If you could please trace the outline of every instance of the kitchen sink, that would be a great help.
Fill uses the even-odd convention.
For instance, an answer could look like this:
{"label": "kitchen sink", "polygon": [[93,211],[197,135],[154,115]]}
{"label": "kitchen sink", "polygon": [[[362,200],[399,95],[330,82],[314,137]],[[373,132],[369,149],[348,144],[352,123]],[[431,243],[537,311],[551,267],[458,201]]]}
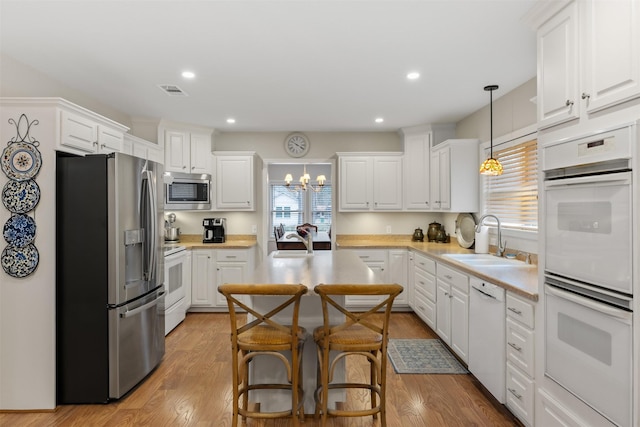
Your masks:
{"label": "kitchen sink", "polygon": [[309,253],[308,254],[306,250],[279,250],[273,252],[273,258],[301,258],[312,257],[314,253]]}
{"label": "kitchen sink", "polygon": [[536,266],[532,264],[528,264],[521,260],[499,257],[489,254],[445,254],[443,256],[472,267],[509,267],[532,268]]}

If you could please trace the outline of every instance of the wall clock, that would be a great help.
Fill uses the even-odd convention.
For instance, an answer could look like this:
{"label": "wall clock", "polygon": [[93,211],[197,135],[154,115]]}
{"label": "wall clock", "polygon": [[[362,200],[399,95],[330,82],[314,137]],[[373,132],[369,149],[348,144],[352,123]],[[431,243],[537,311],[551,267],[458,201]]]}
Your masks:
{"label": "wall clock", "polygon": [[309,151],[310,145],[308,138],[304,134],[300,133],[292,133],[285,138],[284,146],[285,150],[289,156],[294,157],[303,157]]}

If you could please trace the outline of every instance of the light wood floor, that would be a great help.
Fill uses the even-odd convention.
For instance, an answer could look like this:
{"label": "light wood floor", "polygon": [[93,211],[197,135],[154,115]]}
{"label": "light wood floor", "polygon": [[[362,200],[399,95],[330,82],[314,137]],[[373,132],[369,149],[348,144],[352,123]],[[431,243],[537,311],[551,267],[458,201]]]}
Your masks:
{"label": "light wood floor", "polygon": [[[62,405],[53,412],[28,413],[20,412],[0,413],[0,426],[223,426],[231,426],[231,384],[228,315],[213,313],[190,313],[182,324],[167,336],[165,357],[160,365],[145,382],[121,400],[105,405]],[[485,426],[511,426],[518,425],[510,413],[495,401],[485,397],[478,382],[470,375],[397,375],[389,363],[388,368],[387,421],[388,427]],[[390,331],[391,338],[436,338],[435,334],[412,313],[393,313]],[[378,421],[367,418],[338,418],[330,420],[329,426],[367,427],[380,425]],[[288,420],[263,421],[249,420],[246,426],[275,427],[289,426]],[[319,426],[319,422],[308,418],[303,426],[312,427]],[[359,366],[348,366],[349,375],[358,375]]]}

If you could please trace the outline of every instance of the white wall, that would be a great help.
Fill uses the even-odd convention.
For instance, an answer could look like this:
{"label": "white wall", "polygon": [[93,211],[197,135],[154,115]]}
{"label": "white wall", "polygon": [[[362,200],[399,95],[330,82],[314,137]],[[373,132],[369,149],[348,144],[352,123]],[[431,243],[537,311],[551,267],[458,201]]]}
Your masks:
{"label": "white wall", "polygon": [[[42,155],[42,166],[35,180],[41,191],[40,200],[34,211],[26,213],[36,221],[36,235],[34,243],[39,253],[39,263],[37,269],[30,275],[24,278],[14,278],[0,271],[0,409],[55,409],[55,271],[56,262],[55,183],[55,135],[57,129],[54,110],[42,108],[29,108],[11,109],[1,106],[0,111],[0,140],[6,143],[17,136],[15,127],[7,121],[13,118],[17,123],[21,113],[25,113],[30,122],[37,119],[39,123],[30,128],[29,135],[41,143],[38,148]],[[10,212],[2,206],[0,210],[0,221],[3,225],[10,217]],[[8,178],[1,172],[0,177],[0,187],[4,188]]]}

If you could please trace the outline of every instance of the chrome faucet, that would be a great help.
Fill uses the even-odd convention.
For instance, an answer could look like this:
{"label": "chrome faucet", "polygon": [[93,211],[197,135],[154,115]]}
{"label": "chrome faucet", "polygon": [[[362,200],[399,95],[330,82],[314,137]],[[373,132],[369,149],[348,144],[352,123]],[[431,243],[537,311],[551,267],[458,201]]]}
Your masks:
{"label": "chrome faucet", "polygon": [[497,245],[496,256],[501,257],[504,255],[506,243],[502,241],[501,230],[501,226],[500,221],[496,215],[490,214],[485,214],[480,218],[476,227],[476,232],[480,232],[481,228],[483,224],[483,220],[488,217],[494,218],[497,223]]}
{"label": "chrome faucet", "polygon": [[289,234],[285,237],[288,239],[296,238],[302,242],[305,246],[308,254],[314,253],[313,252],[313,244],[312,233],[308,231],[306,239],[296,233]]}

